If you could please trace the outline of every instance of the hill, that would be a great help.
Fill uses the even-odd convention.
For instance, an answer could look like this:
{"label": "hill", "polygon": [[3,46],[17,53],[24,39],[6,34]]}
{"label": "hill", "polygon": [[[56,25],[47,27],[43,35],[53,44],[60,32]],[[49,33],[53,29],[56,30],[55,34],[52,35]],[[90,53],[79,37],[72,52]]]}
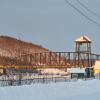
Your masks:
{"label": "hill", "polygon": [[[24,62],[20,60],[20,58],[22,55],[26,55],[35,53],[46,52],[51,52],[49,50],[45,48],[40,45],[35,44],[20,40],[17,39],[12,37],[6,36],[0,36],[0,64],[3,65],[1,64],[6,65],[8,65],[14,63],[12,64],[26,63],[24,60]],[[24,57],[26,58],[29,56]]]}

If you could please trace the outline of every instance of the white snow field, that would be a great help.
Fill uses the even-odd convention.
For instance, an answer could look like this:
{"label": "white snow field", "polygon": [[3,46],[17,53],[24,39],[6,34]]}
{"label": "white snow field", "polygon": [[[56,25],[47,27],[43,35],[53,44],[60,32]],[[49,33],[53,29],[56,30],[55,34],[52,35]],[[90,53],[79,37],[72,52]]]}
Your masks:
{"label": "white snow field", "polygon": [[2,87],[0,87],[0,100],[100,100],[100,80],[94,79],[95,80],[82,81],[84,80],[79,80],[76,82],[64,82],[43,84],[37,84],[21,86]]}

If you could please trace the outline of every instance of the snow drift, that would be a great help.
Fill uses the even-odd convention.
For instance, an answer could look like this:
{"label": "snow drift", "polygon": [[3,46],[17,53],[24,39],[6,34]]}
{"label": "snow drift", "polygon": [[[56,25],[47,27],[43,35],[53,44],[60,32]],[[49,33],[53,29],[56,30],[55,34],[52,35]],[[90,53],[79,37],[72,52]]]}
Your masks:
{"label": "snow drift", "polygon": [[26,86],[21,86],[13,87],[15,86],[9,87],[0,87],[0,100],[96,100],[94,99],[99,100],[100,98],[100,80],[93,79],[95,80],[83,81],[82,80],[75,82],[66,82],[58,83],[42,84],[37,84]]}

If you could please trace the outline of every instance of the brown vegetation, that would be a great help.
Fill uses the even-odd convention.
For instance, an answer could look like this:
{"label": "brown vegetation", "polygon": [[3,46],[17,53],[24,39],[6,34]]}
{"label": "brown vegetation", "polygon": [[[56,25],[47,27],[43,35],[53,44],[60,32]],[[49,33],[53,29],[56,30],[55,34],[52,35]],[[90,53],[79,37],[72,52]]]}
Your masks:
{"label": "brown vegetation", "polygon": [[21,63],[23,63],[20,61],[20,57],[23,55],[26,55],[35,53],[44,52],[49,52],[49,50],[39,45],[31,43],[16,39],[17,38],[13,38],[8,36],[0,36],[0,63],[1,65],[4,64],[2,65],[11,64],[13,63],[14,64],[18,63],[16,64]]}

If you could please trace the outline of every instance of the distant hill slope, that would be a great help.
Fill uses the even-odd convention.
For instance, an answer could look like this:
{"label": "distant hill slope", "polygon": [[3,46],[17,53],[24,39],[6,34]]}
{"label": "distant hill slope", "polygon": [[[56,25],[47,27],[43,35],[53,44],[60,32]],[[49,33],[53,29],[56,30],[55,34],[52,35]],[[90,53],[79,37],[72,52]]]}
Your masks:
{"label": "distant hill slope", "polygon": [[27,42],[20,40],[17,39],[12,37],[6,36],[0,36],[0,62],[1,66],[3,64],[7,65],[5,64],[10,64],[12,62],[17,63],[16,59],[19,59],[20,55],[26,54],[30,54],[42,52],[49,52],[51,51],[39,45]]}
{"label": "distant hill slope", "polygon": [[31,43],[16,39],[17,38],[14,38],[6,36],[0,36],[0,55],[3,56],[13,57],[17,56],[21,53],[22,55],[22,53],[26,53],[30,54],[36,52],[49,52],[49,50],[39,45]]}

